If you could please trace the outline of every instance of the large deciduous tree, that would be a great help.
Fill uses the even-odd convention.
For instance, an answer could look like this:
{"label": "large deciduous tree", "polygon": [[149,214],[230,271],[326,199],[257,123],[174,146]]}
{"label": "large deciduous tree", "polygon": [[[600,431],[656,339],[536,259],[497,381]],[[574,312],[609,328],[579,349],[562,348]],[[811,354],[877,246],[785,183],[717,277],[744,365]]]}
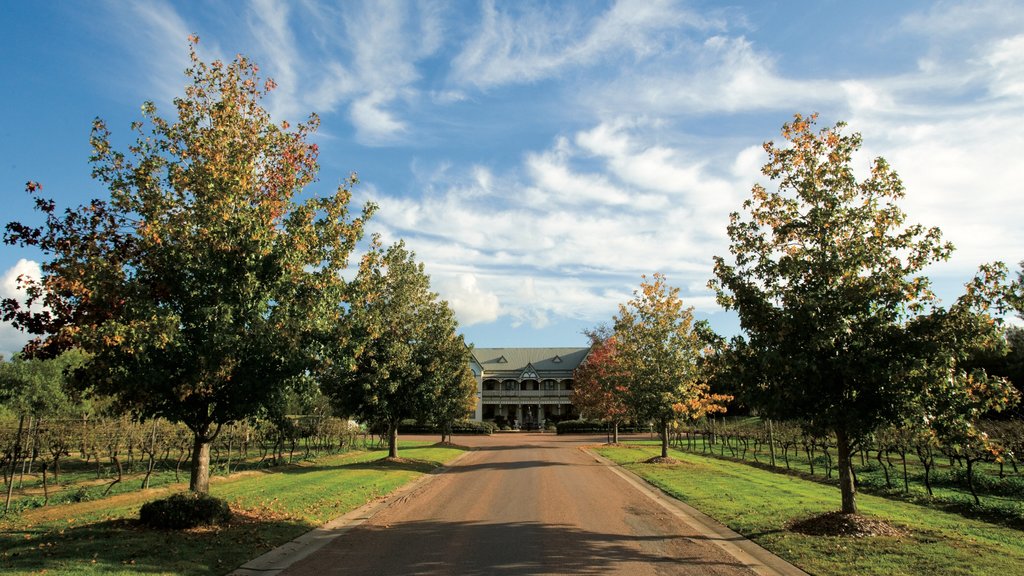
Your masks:
{"label": "large deciduous tree", "polygon": [[429,278],[411,253],[401,241],[384,250],[377,236],[362,260],[356,277],[349,285],[349,309],[346,318],[337,325],[337,342],[331,368],[323,379],[322,388],[333,400],[339,412],[387,430],[390,458],[398,458],[397,432],[402,419],[420,417],[430,420],[436,402],[466,394],[464,406],[469,406],[470,396],[476,391],[465,386],[463,371],[468,367],[469,350],[457,329],[457,322],[449,306],[430,290]]}
{"label": "large deciduous tree", "polygon": [[609,423],[612,427],[612,443],[618,443],[619,433],[619,426],[627,417],[629,413],[628,408],[624,401],[628,380],[622,372],[617,361],[616,340],[614,334],[598,330],[589,334],[591,341],[591,348],[584,361],[574,370],[572,402],[580,414]]}
{"label": "large deciduous tree", "polygon": [[[174,100],[176,120],[161,118],[151,102],[142,106],[144,120],[131,124],[137,138],[125,153],[116,150],[104,122],[96,119],[91,135],[93,176],[109,190],[109,199],[97,199],[84,206],[60,212],[52,201],[36,198],[36,205],[47,221],[37,228],[17,223],[8,224],[5,242],[39,247],[47,256],[40,283],[27,283],[28,306],[9,300],[3,303],[4,318],[40,337],[26,348],[28,353],[51,354],[76,345],[91,355],[75,377],[80,386],[115,396],[122,405],[145,416],[160,416],[186,424],[195,436],[190,490],[208,492],[210,445],[224,424],[281,406],[287,382],[308,370],[317,331],[342,314],[343,281],[339,277],[373,207],[368,204],[358,218],[349,214],[351,177],[327,196],[299,196],[316,177],[318,149],[309,139],[319,123],[315,116],[291,129],[286,121],[275,124],[259,102],[273,87],[273,80],[260,81],[257,66],[241,55],[229,63],[200,61],[192,37],[185,95]],[[30,307],[40,300],[46,306],[40,313]],[[30,182],[29,191],[37,195],[40,186]]]}
{"label": "large deciduous tree", "polygon": [[627,382],[623,395],[624,401],[638,421],[654,421],[658,423],[662,441],[661,458],[668,458],[668,426],[685,407],[707,403],[708,387],[701,373],[706,342],[702,332],[704,328],[703,323],[695,323],[691,308],[685,308],[679,296],[679,289],[667,285],[664,275],[656,272],[651,280],[644,276],[639,290],[634,291],[634,298],[627,303],[619,305],[619,313],[614,319],[616,362]]}
{"label": "large deciduous tree", "polygon": [[716,256],[714,287],[721,305],[737,311],[757,368],[751,371],[759,376],[748,394],[769,417],[799,419],[813,432],[836,434],[843,513],[857,512],[851,456],[856,444],[883,422],[897,422],[919,395],[921,380],[909,377],[921,353],[908,330],[907,319],[926,310],[934,299],[927,279],[920,274],[925,266],[948,257],[953,247],[941,240],[940,230],[909,224],[897,203],[904,195],[903,183],[882,157],[875,159],[866,178],[857,181],[851,160],[861,145],[860,134],[844,134],[842,123],[815,132],[815,117],[796,117],[781,130],[786,144],[765,143],[769,159],[761,171],[778,185],[773,191],[756,184],[743,207],[747,214],[733,213],[728,228],[733,263]]}

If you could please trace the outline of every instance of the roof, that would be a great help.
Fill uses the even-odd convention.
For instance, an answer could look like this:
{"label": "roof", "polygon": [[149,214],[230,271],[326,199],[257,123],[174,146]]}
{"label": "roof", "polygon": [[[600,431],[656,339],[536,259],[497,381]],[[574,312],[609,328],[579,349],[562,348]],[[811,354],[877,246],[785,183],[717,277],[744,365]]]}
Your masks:
{"label": "roof", "polygon": [[473,348],[472,354],[488,376],[500,376],[518,377],[529,367],[536,371],[539,377],[570,374],[585,358],[591,348],[567,347],[563,348]]}

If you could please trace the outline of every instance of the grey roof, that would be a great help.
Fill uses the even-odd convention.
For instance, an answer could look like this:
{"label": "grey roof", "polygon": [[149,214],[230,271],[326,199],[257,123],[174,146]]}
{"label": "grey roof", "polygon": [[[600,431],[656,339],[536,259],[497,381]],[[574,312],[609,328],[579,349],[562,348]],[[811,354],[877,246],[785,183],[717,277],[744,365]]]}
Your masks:
{"label": "grey roof", "polygon": [[540,377],[570,374],[585,358],[591,348],[566,347],[564,348],[473,348],[473,355],[488,376],[507,376],[516,377],[530,365]]}

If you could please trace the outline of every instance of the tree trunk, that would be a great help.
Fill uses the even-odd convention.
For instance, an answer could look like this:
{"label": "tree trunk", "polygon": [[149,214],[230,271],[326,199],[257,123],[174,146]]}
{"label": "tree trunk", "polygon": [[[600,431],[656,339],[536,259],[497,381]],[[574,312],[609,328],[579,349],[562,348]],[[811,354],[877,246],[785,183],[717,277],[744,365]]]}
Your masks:
{"label": "tree trunk", "polygon": [[16,469],[16,465],[22,448],[21,443],[25,417],[23,413],[20,417],[18,430],[11,462],[10,475],[10,479],[8,483],[5,505],[4,515],[8,514],[14,483],[14,477]]}
{"label": "tree trunk", "polygon": [[661,458],[668,458],[668,422],[667,418],[662,418],[661,423],[661,434],[662,438],[661,449]]}
{"label": "tree trunk", "polygon": [[398,458],[398,422],[389,424],[388,433],[388,449],[389,451],[388,458]]}
{"label": "tree trunk", "polygon": [[850,440],[845,430],[836,430],[838,456],[839,478],[842,500],[842,507],[841,512],[845,514],[854,514],[858,513],[856,501],[856,489],[853,476]]}
{"label": "tree trunk", "polygon": [[211,442],[204,434],[194,433],[194,445],[192,457],[190,476],[189,490],[201,494],[209,494],[209,481],[210,473],[209,469]]}

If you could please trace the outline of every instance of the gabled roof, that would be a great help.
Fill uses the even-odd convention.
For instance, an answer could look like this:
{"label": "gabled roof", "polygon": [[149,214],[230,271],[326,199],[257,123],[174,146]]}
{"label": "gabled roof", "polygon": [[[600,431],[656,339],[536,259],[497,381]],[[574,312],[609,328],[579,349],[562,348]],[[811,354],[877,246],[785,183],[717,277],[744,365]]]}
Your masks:
{"label": "gabled roof", "polygon": [[517,379],[529,367],[536,371],[539,378],[544,378],[546,374],[550,375],[554,373],[571,373],[585,358],[589,352],[590,347],[578,348],[474,348],[472,352],[474,357],[485,372],[501,372]]}

